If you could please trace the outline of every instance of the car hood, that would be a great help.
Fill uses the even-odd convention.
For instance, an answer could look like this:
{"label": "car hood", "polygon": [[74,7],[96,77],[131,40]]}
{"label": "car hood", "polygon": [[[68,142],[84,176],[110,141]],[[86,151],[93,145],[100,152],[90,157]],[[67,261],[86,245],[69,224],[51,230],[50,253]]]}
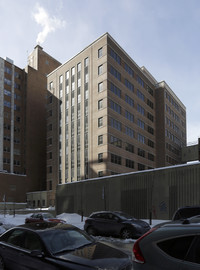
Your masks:
{"label": "car hood", "polygon": [[111,247],[107,245],[100,242],[98,242],[75,250],[70,252],[63,253],[55,256],[56,258],[61,260],[63,261],[74,262],[81,265],[93,267],[99,269],[105,268],[108,270],[110,269],[115,270],[120,269],[128,264],[132,264],[127,254],[124,253],[117,249]]}

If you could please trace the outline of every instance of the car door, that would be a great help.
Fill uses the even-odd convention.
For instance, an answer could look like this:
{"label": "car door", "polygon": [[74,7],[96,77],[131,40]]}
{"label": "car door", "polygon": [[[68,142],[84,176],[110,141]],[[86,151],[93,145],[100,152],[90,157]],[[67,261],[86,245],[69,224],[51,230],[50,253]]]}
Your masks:
{"label": "car door", "polygon": [[0,252],[5,262],[8,269],[27,270],[34,270],[38,269],[49,270],[58,270],[55,266],[51,264],[46,261],[44,255],[43,258],[32,254],[33,249],[34,251],[43,252],[44,248],[38,236],[33,232],[29,232],[25,230],[19,229],[12,230],[7,239],[0,244]]}
{"label": "car door", "polygon": [[0,247],[0,253],[8,269],[16,269],[14,268],[21,269],[19,268],[18,267],[20,258],[21,250],[21,246],[23,245],[24,231],[19,229],[15,229],[15,230],[10,231],[7,238],[1,242]]}
{"label": "car door", "polygon": [[23,249],[19,255],[20,259],[19,266],[20,264],[20,270],[36,270],[40,269],[45,270],[57,270],[58,268],[46,260],[47,253],[44,246],[42,242],[37,234],[31,231],[26,231],[24,238],[24,242]]}
{"label": "car door", "polygon": [[117,218],[111,213],[103,213],[105,214],[101,214],[101,218],[98,219],[98,228],[97,228],[99,232],[103,235],[114,235],[118,234],[119,228],[119,224]]}

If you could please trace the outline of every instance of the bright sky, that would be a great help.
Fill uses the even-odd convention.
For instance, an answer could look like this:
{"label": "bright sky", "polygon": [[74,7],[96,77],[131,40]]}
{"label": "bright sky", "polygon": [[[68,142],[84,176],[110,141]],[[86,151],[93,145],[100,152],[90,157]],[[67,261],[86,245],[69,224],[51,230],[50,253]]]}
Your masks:
{"label": "bright sky", "polygon": [[22,68],[27,65],[27,55],[31,53],[38,41],[44,50],[62,63],[64,63],[106,32],[108,32],[139,66],[145,66],[157,81],[165,81],[179,98],[186,107],[187,111],[187,142],[195,142],[200,136],[200,121],[199,117],[200,101],[200,0],[83,0],[18,0],[0,0],[1,25],[0,32],[1,39],[0,46],[0,57],[8,57],[14,60],[14,64]]}

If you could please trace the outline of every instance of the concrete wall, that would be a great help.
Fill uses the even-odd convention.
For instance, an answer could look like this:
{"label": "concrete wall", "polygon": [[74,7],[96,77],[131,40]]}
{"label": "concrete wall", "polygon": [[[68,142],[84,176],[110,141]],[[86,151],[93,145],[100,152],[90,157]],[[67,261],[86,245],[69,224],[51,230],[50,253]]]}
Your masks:
{"label": "concrete wall", "polygon": [[145,171],[106,177],[98,178],[90,180],[73,183],[58,185],[56,195],[56,208],[57,214],[65,212],[82,214],[87,217],[91,212],[101,210],[120,210],[128,213],[138,218],[149,218],[151,212],[152,214],[152,218],[159,219],[171,219],[174,212],[177,208],[186,205],[200,205],[200,185],[199,181],[200,171],[200,163],[194,163],[196,164],[174,166],[170,167]]}

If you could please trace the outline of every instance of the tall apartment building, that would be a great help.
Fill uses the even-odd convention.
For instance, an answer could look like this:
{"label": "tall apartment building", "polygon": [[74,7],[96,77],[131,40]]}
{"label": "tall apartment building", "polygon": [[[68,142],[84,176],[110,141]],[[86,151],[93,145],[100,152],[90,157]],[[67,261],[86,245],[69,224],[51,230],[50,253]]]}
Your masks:
{"label": "tall apartment building", "polygon": [[25,141],[25,134],[24,130],[25,120],[25,80],[26,80],[24,71],[14,65],[12,60],[6,58],[6,60],[0,58],[0,171],[3,171],[16,174],[25,174],[25,168],[24,164],[25,160],[25,145],[21,143]]}
{"label": "tall apartment building", "polygon": [[0,58],[0,202],[6,196],[6,201],[21,202],[26,202],[26,191],[44,190],[46,186],[46,101],[47,90],[46,88],[47,82],[46,75],[61,64],[45,52],[40,46],[36,46],[34,50],[30,55],[28,61],[28,66],[24,69],[17,67],[12,60]]}
{"label": "tall apartment building", "polygon": [[48,75],[47,122],[47,189],[49,193],[49,201],[53,202],[57,184],[68,183],[84,179],[148,169],[180,163],[180,147],[186,145],[186,116],[185,107],[165,82],[158,83],[144,67],[140,68],[107,32],[82,51]]}

